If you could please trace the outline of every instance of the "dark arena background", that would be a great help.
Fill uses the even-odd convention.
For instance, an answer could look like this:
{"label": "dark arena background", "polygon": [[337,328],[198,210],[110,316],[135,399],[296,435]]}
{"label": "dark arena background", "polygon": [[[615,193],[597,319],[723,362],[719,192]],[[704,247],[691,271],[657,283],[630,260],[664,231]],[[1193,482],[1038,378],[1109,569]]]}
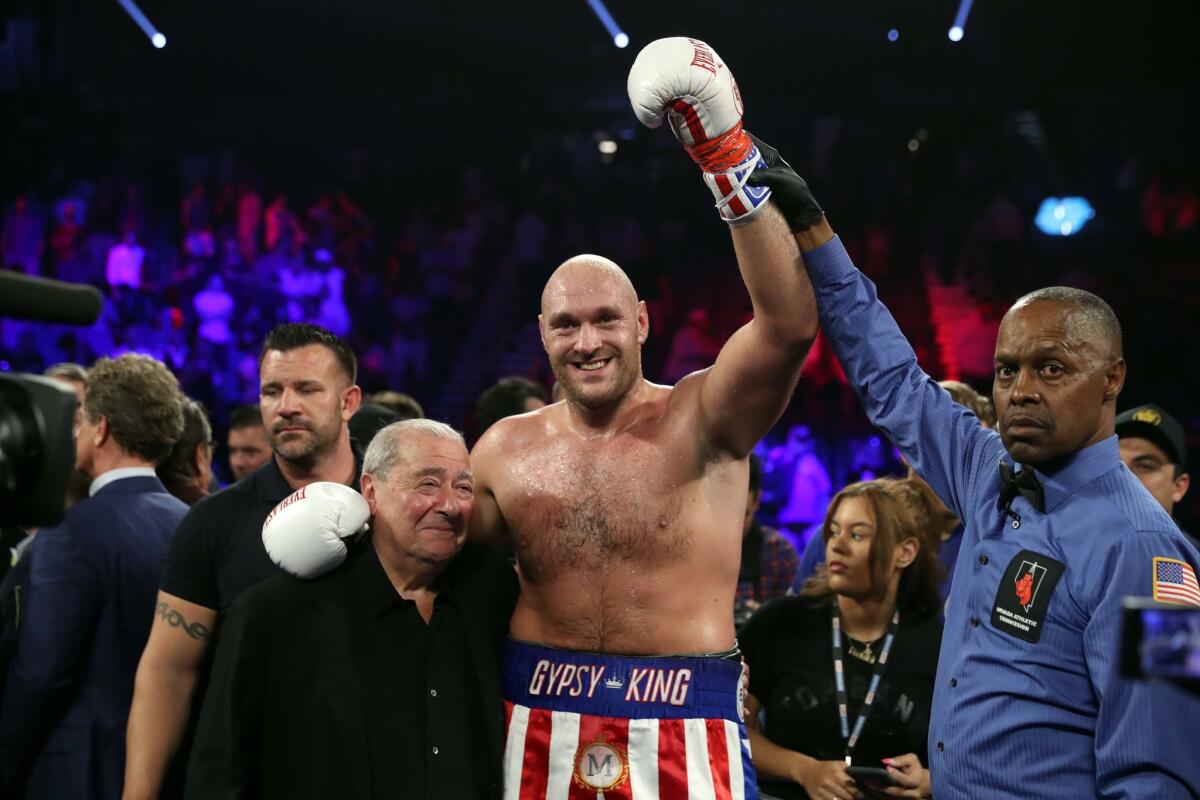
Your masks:
{"label": "dark arena background", "polygon": [[[959,0],[680,2],[611,0],[612,32],[583,0],[468,3],[142,0],[146,31],[115,1],[9,0],[0,30],[0,188],[5,266],[100,288],[106,301],[100,321],[88,328],[0,320],[0,369],[36,373],[53,364],[136,350],[161,358],[214,417],[219,472],[229,409],[257,398],[256,355],[267,330],[280,321],[315,321],[347,337],[361,360],[360,385],[410,393],[435,417],[473,434],[472,407],[478,392],[506,374],[553,382],[535,327],[539,290],[554,267],[575,252],[597,252],[621,263],[650,307],[651,337],[643,352],[647,378],[670,383],[711,355],[750,311],[727,234],[693,166],[667,132],[640,127],[629,108],[624,82],[636,52],[658,36],[691,35],[711,42],[738,76],[749,130],[779,148],[810,184],[859,266],[875,281],[928,372],[990,393],[994,336],[1002,311],[1022,292],[1056,283],[1092,289],[1110,302],[1123,322],[1129,375],[1118,409],[1155,402],[1182,421],[1193,458],[1200,429],[1197,318],[1200,306],[1200,62],[1195,1],[1125,4],[976,0],[953,38]],[[820,519],[833,491],[862,476],[900,473],[899,457],[868,423],[826,346],[817,347],[786,415],[759,449],[766,462],[764,515],[801,540]],[[1200,531],[1200,490],[1176,509],[1182,528]]]}

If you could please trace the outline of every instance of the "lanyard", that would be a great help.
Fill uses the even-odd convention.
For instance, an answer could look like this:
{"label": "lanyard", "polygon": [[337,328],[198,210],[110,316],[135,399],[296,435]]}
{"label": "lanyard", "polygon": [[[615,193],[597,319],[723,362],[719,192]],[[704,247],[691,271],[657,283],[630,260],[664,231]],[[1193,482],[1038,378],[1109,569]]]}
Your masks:
{"label": "lanyard", "polygon": [[864,699],[852,732],[849,727],[848,714],[848,699],[845,686],[840,612],[836,597],[832,601],[832,649],[842,737],[846,746],[846,762],[848,766],[851,762],[851,754],[861,734],[867,718],[871,710],[881,678],[886,670],[887,660],[897,631],[899,620],[899,608],[895,612],[886,635],[883,646],[876,661],[868,691]]}

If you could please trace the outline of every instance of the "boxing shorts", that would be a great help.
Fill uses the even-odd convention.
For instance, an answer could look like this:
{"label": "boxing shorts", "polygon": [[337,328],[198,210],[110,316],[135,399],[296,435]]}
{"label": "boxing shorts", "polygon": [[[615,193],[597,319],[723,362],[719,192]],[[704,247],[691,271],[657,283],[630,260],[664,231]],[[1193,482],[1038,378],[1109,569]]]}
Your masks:
{"label": "boxing shorts", "polygon": [[630,657],[550,648],[509,639],[503,649],[503,675],[507,732],[503,767],[505,800],[751,800],[757,797],[756,781],[741,713],[741,663],[738,659],[715,656]]}

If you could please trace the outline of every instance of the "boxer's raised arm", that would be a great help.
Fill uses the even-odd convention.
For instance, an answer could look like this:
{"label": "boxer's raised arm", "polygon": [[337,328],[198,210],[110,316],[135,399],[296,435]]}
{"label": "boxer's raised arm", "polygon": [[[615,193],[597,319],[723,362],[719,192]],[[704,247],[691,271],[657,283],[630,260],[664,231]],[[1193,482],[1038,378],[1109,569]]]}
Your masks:
{"label": "boxer's raised arm", "polygon": [[[771,191],[748,180],[755,170],[769,166],[758,143],[742,128],[743,99],[730,70],[710,46],[696,39],[677,37],[654,41],[640,52],[628,76],[627,89],[634,112],[647,127],[658,127],[666,119],[712,191],[720,217],[730,224],[741,273],[752,298],[755,318],[727,342],[713,367],[698,378],[702,382],[699,394],[701,427],[711,445],[736,457],[744,457],[782,413],[794,389],[803,360],[817,332],[817,314],[812,289],[801,266],[800,247],[781,213],[769,202]],[[813,201],[809,227],[814,246],[833,238],[820,209]]]}
{"label": "boxer's raised arm", "polygon": [[799,248],[784,218],[771,206],[758,214],[751,223],[730,229],[739,266],[752,301],[754,318],[728,340],[710,371],[703,375],[699,396],[701,424],[710,442],[738,458],[745,456],[783,413],[795,388],[804,359],[818,331],[818,318],[813,292],[803,270]]}

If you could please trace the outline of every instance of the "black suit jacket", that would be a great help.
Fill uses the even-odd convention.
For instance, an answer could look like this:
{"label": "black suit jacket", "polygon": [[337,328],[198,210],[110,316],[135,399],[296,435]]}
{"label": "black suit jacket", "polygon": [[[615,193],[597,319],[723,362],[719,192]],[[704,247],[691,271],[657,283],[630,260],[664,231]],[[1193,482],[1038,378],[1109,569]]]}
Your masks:
{"label": "black suit jacket", "polygon": [[20,563],[15,580],[22,580],[16,643],[0,703],[0,774],[8,785],[0,787],[0,796],[37,798],[82,797],[99,800],[121,797],[124,770],[126,724],[133,693],[135,672],[153,621],[159,566],[176,527],[187,512],[187,506],[169,494],[156,476],[133,476],[112,481],[93,496],[69,508],[61,524],[40,530]]}
{"label": "black suit jacket", "polygon": [[[220,798],[369,798],[370,794],[363,692],[355,655],[349,603],[349,570],[340,568],[309,582],[281,574],[246,592],[230,609],[219,636],[212,674],[189,764],[185,797],[189,800]],[[465,625],[473,670],[484,709],[489,759],[486,769],[492,796],[501,797],[501,761],[504,745],[504,713],[500,686],[498,653],[517,597],[517,578],[507,560],[479,545],[468,543],[451,566],[459,573],[455,598]],[[355,549],[369,546],[369,538]]]}

